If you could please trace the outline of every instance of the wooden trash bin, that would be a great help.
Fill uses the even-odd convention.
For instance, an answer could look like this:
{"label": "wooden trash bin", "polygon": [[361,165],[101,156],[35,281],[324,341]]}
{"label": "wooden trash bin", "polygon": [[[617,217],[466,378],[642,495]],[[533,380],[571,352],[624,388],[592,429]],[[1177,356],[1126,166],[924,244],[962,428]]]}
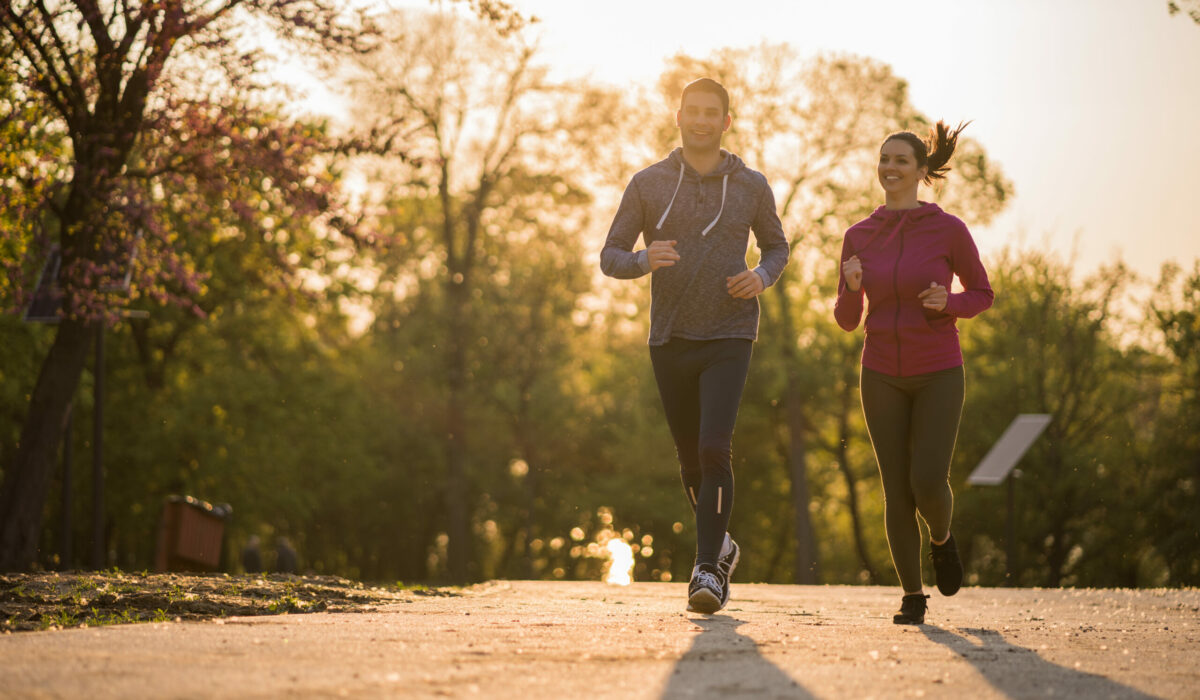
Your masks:
{"label": "wooden trash bin", "polygon": [[228,514],[225,508],[188,496],[169,496],[164,505],[159,531],[155,567],[160,572],[172,571],[177,572],[188,571],[197,572],[217,571],[220,567],[225,524]]}

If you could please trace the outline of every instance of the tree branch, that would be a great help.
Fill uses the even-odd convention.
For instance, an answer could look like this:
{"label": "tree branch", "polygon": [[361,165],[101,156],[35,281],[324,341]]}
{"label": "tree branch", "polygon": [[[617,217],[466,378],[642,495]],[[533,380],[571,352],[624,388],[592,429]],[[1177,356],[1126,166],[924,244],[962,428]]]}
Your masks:
{"label": "tree branch", "polygon": [[64,70],[69,78],[71,85],[80,98],[84,99],[85,94],[81,79],[73,67],[72,58],[65,44],[62,40],[57,31],[54,14],[49,11],[42,0],[38,0],[35,4],[45,21],[45,30],[51,37],[55,47],[61,55]]}
{"label": "tree branch", "polygon": [[69,99],[72,90],[55,68],[53,60],[42,44],[33,34],[26,22],[26,18],[12,12],[11,3],[6,3],[0,10],[0,21],[37,75],[35,82],[54,107],[74,130],[77,123],[73,109],[74,101]]}

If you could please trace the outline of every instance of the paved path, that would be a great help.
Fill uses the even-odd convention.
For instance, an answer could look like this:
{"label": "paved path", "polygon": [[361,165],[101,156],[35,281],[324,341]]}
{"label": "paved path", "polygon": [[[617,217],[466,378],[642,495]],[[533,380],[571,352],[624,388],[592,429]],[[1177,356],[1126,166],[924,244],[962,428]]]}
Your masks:
{"label": "paved path", "polygon": [[890,623],[898,592],[876,587],[736,585],[729,609],[711,617],[683,612],[684,585],[647,583],[618,588],[598,583],[503,582],[483,585],[456,596],[413,595],[408,601],[360,614],[320,614],[231,619],[217,622],[148,624],[0,636],[0,696],[89,698],[318,696],[323,697],[640,698],[985,698],[1064,697],[1087,698],[1200,698],[1200,590],[1139,590],[965,589],[949,600],[933,595],[927,626],[903,627]]}

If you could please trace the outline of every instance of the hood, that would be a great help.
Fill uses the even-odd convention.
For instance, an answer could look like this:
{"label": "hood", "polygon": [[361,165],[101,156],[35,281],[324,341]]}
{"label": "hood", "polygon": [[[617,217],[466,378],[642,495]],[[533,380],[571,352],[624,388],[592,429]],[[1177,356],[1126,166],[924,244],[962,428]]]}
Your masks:
{"label": "hood", "polygon": [[721,218],[726,201],[729,177],[746,167],[744,163],[738,156],[722,149],[720,153],[722,157],[717,166],[710,172],[702,176],[683,158],[682,148],[678,147],[667,158],[673,167],[678,167],[679,175],[669,203],[656,224],[655,230],[661,230],[664,223],[669,215],[685,176],[695,180],[701,180],[705,178],[720,178],[722,182],[720,208],[716,216],[701,232],[702,237],[708,234]]}
{"label": "hood", "polygon": [[675,168],[682,166],[687,175],[694,178],[722,177],[726,175],[732,175],[745,168],[745,164],[739,156],[723,149],[720,152],[722,157],[717,166],[711,171],[702,176],[684,159],[681,147],[677,147],[669,154],[668,159]]}
{"label": "hood", "polygon": [[944,213],[936,203],[921,202],[917,208],[902,210],[890,210],[883,206],[878,207],[870,216],[868,220],[873,224],[874,230],[861,247],[858,252],[866,251],[884,230],[890,231],[881,244],[885,247],[897,233],[906,225]]}
{"label": "hood", "polygon": [[890,210],[881,204],[869,217],[872,221],[885,226],[897,222],[902,218],[909,222],[918,221],[943,212],[937,204],[929,202],[920,202],[918,208],[903,210]]}

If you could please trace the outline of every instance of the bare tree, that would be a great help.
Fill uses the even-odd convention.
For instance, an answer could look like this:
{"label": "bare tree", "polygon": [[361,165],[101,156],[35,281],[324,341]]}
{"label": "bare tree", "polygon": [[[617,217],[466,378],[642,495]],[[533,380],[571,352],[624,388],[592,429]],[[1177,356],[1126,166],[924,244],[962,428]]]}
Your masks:
{"label": "bare tree", "polygon": [[[472,350],[479,340],[477,312],[472,300],[480,291],[481,262],[486,259],[486,238],[503,234],[506,223],[500,214],[515,179],[526,178],[526,186],[540,176],[582,171],[586,148],[575,148],[573,134],[580,124],[597,117],[589,111],[609,102],[588,90],[572,90],[547,82],[546,69],[535,64],[536,47],[518,33],[505,37],[450,12],[396,13],[383,51],[354,61],[348,80],[361,129],[381,143],[404,143],[406,162],[378,163],[393,194],[403,190],[415,198],[432,198],[431,215],[436,231],[428,248],[418,254],[436,267],[444,329],[443,368],[445,387],[444,420],[445,481],[443,485],[449,543],[449,574],[455,582],[472,578],[471,526],[472,502],[467,448],[472,432],[468,413],[474,373]],[[521,435],[529,459],[537,460],[529,447],[530,437]],[[524,381],[535,381],[526,371]]]}

